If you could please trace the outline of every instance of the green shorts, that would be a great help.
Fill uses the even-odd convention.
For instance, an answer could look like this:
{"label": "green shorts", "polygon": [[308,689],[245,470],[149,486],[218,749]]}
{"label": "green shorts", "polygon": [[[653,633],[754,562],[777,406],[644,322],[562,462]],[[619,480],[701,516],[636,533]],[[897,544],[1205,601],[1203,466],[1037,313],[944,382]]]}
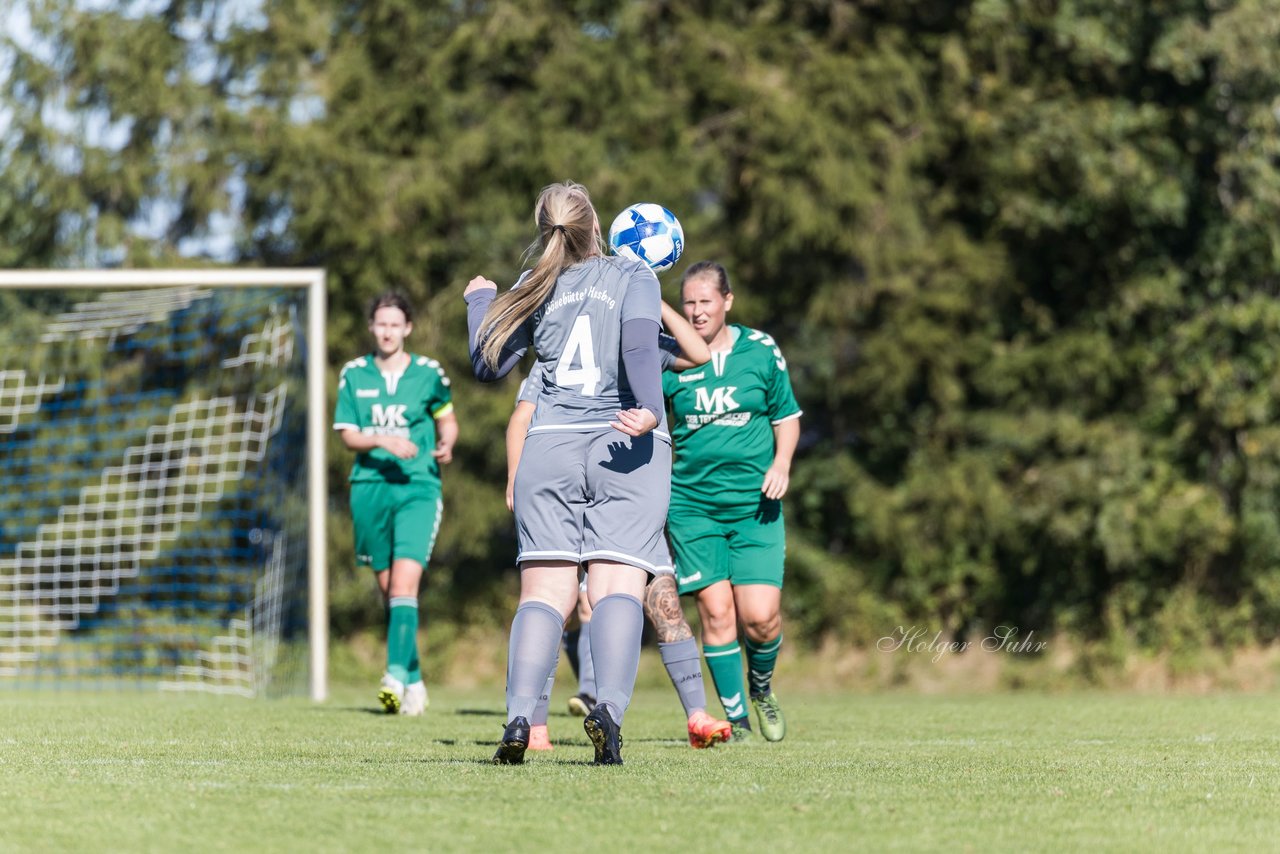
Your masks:
{"label": "green shorts", "polygon": [[756,507],[724,509],[672,504],[668,518],[668,532],[674,553],[676,574],[680,594],[693,593],[719,581],[728,580],[734,585],[765,584],[781,588],[783,584],[785,549],[785,531],[781,501],[762,499]]}
{"label": "green shorts", "polygon": [[356,564],[378,571],[389,569],[395,559],[410,559],[418,562],[425,568],[429,560],[441,522],[443,503],[436,489],[424,489],[421,484],[358,481],[351,484],[351,508],[353,521]]}

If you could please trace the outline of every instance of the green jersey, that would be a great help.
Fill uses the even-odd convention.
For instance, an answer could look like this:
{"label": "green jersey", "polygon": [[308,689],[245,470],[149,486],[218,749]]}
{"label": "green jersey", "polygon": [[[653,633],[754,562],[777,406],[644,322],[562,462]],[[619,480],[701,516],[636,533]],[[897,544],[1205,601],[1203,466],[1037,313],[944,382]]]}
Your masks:
{"label": "green jersey", "polygon": [[663,372],[664,391],[674,415],[671,425],[675,451],[671,502],[721,507],[757,506],[765,474],[772,462],[775,450],[773,426],[802,415],[791,387],[786,361],[772,338],[760,331],[735,324],[730,326],[733,343],[728,351],[714,352],[710,362],[682,373]]}
{"label": "green jersey", "polygon": [[437,442],[435,420],[452,412],[450,381],[436,359],[411,354],[410,361],[402,373],[384,373],[377,368],[373,353],[348,362],[341,371],[333,426],[335,430],[355,429],[365,434],[397,436],[411,440],[420,450],[413,459],[403,461],[381,447],[357,454],[350,478],[351,482],[374,481],[422,484],[440,491],[440,466],[432,454]]}

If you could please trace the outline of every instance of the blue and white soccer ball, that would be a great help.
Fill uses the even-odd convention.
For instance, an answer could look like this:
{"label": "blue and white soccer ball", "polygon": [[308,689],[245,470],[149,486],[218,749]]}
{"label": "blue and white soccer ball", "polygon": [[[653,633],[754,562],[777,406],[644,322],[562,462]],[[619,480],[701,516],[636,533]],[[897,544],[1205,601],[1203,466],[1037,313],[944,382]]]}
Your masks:
{"label": "blue and white soccer ball", "polygon": [[615,218],[609,230],[609,243],[616,254],[643,261],[656,273],[664,271],[674,266],[681,256],[684,245],[684,233],[678,219],[663,206],[652,203],[637,203],[628,207]]}

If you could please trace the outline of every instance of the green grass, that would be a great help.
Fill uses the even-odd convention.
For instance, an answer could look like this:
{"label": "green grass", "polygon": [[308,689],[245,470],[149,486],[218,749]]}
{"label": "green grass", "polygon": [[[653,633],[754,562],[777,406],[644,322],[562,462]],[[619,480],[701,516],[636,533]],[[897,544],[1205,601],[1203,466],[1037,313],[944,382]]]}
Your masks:
{"label": "green grass", "polygon": [[709,851],[827,850],[1270,850],[1280,838],[1280,722],[1276,696],[1150,697],[1092,694],[951,696],[782,694],[791,729],[785,743],[694,751],[684,745],[682,716],[671,689],[641,691],[627,718],[624,768],[595,768],[579,720],[566,717],[558,690],[550,724],[555,752],[534,755],[523,768],[488,764],[502,725],[500,691],[462,692],[433,688],[427,716],[414,720],[373,714],[373,690],[347,688],[326,704],[126,693],[0,693],[0,849],[11,850],[309,850],[316,851],[511,850],[620,851],[654,849]]}

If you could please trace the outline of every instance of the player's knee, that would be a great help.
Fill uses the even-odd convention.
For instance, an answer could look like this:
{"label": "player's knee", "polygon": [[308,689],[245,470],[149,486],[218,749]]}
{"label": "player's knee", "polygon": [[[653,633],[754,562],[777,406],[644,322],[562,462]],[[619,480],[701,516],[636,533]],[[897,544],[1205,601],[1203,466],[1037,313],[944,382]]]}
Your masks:
{"label": "player's knee", "polygon": [[388,598],[403,597],[418,597],[420,590],[421,576],[419,573],[417,576],[405,579],[399,579],[393,578],[386,594]]}
{"label": "player's knee", "polygon": [[781,629],[781,621],[780,614],[773,614],[751,617],[744,617],[743,626],[745,634],[751,640],[758,643],[770,640],[777,636]]}
{"label": "player's knee", "polygon": [[736,632],[736,616],[734,610],[731,606],[726,608],[708,608],[703,611],[703,620],[708,631],[718,635],[729,632]]}

